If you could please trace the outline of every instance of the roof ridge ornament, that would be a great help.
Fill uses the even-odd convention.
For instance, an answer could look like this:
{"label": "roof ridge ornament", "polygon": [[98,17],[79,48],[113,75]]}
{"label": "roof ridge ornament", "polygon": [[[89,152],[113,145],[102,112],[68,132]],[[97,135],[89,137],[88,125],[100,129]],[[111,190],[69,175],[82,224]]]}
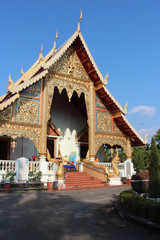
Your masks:
{"label": "roof ridge ornament", "polygon": [[23,70],[23,68],[21,68],[21,75],[24,76],[25,74]]}
{"label": "roof ridge ornament", "polygon": [[128,104],[126,100],[126,103],[124,107],[124,112],[126,115],[127,112]]}
{"label": "roof ridge ornament", "polygon": [[7,92],[8,90],[9,92],[11,88],[14,84],[13,80],[11,79],[11,75],[9,75],[8,82]]}
{"label": "roof ridge ornament", "polygon": [[80,10],[81,13],[80,16],[78,24],[77,31],[80,32],[80,23],[82,19],[82,11]]}
{"label": "roof ridge ornament", "polygon": [[41,48],[39,56],[39,60],[43,60],[43,58],[44,58],[42,53],[43,49],[43,44],[41,44]]}
{"label": "roof ridge ornament", "polygon": [[56,29],[56,35],[53,48],[54,52],[56,52],[56,42],[58,38],[58,31]]}
{"label": "roof ridge ornament", "polygon": [[104,84],[107,85],[108,83],[108,78],[109,76],[107,72],[107,76],[106,74]]}

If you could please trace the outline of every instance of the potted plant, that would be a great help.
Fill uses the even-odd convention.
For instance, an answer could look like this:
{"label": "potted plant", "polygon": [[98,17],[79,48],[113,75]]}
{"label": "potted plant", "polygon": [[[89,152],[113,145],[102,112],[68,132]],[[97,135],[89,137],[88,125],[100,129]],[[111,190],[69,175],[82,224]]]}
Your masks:
{"label": "potted plant", "polygon": [[148,192],[149,184],[149,172],[147,171],[142,171],[132,176],[131,181],[131,185],[133,190],[138,193],[140,194],[142,193],[146,193]]}

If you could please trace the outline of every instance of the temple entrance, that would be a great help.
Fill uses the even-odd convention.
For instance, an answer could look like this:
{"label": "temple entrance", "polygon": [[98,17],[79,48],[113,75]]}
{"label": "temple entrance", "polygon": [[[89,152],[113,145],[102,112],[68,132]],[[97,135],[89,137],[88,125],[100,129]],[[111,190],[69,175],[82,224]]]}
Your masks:
{"label": "temple entrance", "polygon": [[9,138],[4,137],[0,138],[0,160],[9,160],[10,158],[10,138]]}
{"label": "temple entrance", "polygon": [[[78,94],[74,91],[70,101],[69,101],[67,93],[65,89],[60,93],[57,87],[56,88],[55,86],[53,99],[51,107],[51,121],[57,129],[61,132],[61,136],[58,141],[59,141],[60,149],[62,155],[65,160],[67,161],[71,160],[75,162],[75,161],[80,160],[80,147],[79,140],[83,134],[87,129],[88,131],[87,118],[87,114],[84,96],[83,92],[78,98]],[[48,141],[48,145],[52,143],[49,143]]]}

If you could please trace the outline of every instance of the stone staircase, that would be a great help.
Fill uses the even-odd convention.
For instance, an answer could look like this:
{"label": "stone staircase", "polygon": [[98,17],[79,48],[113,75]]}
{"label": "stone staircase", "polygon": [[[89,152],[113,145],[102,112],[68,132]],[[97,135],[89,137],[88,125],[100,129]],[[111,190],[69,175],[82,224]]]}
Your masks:
{"label": "stone staircase", "polygon": [[75,172],[66,172],[65,178],[66,190],[71,190],[86,189],[103,188],[108,187],[108,183],[107,182],[103,182],[100,180],[93,177],[88,174],[82,172],[78,172],[74,171]]}

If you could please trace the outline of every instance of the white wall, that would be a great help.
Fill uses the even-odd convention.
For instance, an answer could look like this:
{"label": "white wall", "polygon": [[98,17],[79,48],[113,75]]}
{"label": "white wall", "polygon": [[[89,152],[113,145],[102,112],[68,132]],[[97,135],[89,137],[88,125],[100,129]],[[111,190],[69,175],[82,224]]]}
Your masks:
{"label": "white wall", "polygon": [[87,120],[86,118],[87,117],[82,115],[78,108],[77,109],[73,103],[68,101],[68,97],[66,93],[67,92],[63,90],[61,95],[56,91],[55,91],[51,108],[51,118],[52,122],[56,127],[58,129],[60,128],[62,132],[62,138],[60,141],[60,148],[62,156],[69,156],[71,152],[76,152],[77,157],[79,157],[78,143],[77,145],[75,137],[85,128]]}
{"label": "white wall", "polygon": [[12,148],[10,148],[10,158],[11,160],[15,160],[20,157],[24,157],[32,159],[32,156],[38,156],[39,154],[36,148],[33,143],[29,139],[23,138],[18,138],[14,140],[17,142],[17,146],[14,150],[14,154],[12,151]]}

